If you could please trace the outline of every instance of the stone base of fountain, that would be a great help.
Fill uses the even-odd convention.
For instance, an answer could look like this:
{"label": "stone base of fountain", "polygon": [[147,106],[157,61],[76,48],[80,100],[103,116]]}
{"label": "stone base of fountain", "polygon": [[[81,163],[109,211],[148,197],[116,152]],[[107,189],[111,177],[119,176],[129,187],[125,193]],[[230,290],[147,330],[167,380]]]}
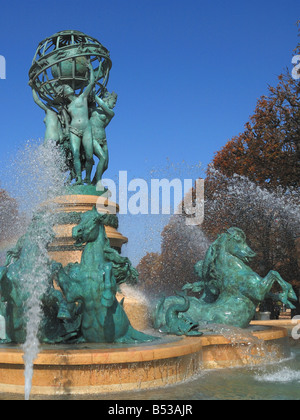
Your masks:
{"label": "stone base of fountain", "polygon": [[[248,342],[234,344],[220,335],[213,334],[195,338],[190,337],[181,338],[172,336],[164,337],[161,342],[133,346],[107,345],[79,345],[72,348],[65,346],[44,347],[35,362],[31,395],[79,395],[98,394],[163,387],[187,380],[202,370],[250,365],[264,363],[271,353],[275,361],[285,356],[281,340],[288,336],[286,329],[278,327],[256,327],[259,329],[253,332],[253,336],[263,341],[262,349],[250,348]],[[0,351],[0,393],[24,394],[24,376],[23,351],[15,347],[1,346]]]}
{"label": "stone base of fountain", "polygon": [[[49,254],[51,258],[65,266],[70,263],[80,262],[83,250],[75,246],[75,241],[72,236],[72,230],[77,224],[74,218],[74,214],[82,214],[91,210],[95,205],[100,213],[105,213],[116,214],[119,210],[118,205],[104,197],[100,197],[92,195],[67,195],[65,196],[60,196],[53,200],[44,203],[43,206],[48,206],[56,212],[66,217],[62,217],[61,222],[54,226],[54,231],[56,235],[55,239],[49,248]],[[116,249],[120,252],[123,245],[128,242],[128,239],[115,229],[108,226],[105,228],[107,236],[110,242],[111,247]]]}

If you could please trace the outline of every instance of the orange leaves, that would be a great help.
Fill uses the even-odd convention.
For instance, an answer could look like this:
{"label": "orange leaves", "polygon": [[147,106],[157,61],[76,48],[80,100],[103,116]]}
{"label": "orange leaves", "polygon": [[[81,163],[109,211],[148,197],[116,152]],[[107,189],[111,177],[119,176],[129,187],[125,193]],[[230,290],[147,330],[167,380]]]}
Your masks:
{"label": "orange leaves", "polygon": [[216,153],[213,162],[214,167],[229,176],[236,174],[245,176],[263,186],[274,189],[278,186],[293,187],[299,186],[300,171],[300,84],[288,74],[281,74],[279,78],[279,84],[275,87],[269,87],[269,96],[262,96],[258,101],[254,113],[245,125],[245,131],[238,136],[230,140],[220,151]]}

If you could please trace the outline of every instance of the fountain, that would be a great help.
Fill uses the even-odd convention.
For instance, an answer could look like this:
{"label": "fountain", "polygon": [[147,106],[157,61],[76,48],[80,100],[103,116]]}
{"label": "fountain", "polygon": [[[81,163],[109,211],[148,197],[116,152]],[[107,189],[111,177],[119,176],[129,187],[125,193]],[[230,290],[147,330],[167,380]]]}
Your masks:
{"label": "fountain", "polygon": [[[109,191],[103,187],[101,180],[108,165],[108,151],[105,129],[114,116],[117,94],[108,92],[107,85],[112,64],[108,50],[95,39],[77,31],[62,31],[39,43],[29,74],[34,101],[45,113],[46,130],[44,147],[55,151],[59,156],[61,180],[34,214],[27,231],[7,254],[6,265],[0,268],[1,316],[5,323],[5,333],[1,332],[0,363],[0,393],[34,395],[90,395],[164,387],[188,380],[204,369],[219,368],[263,363],[267,357],[276,360],[284,355],[280,342],[287,337],[287,331],[281,327],[262,328],[253,326],[250,332],[240,329],[248,326],[257,305],[269,292],[273,283],[278,282],[283,291],[279,297],[287,306],[295,297],[290,286],[275,271],[263,279],[247,267],[246,262],[254,254],[247,245],[244,233],[236,228],[229,229],[209,249],[204,260],[196,264],[199,282],[186,284],[177,296],[165,298],[157,305],[154,325],[150,325],[147,303],[128,296],[128,287],[135,287],[139,275],[129,260],[121,255],[122,245],[128,241],[118,230],[117,205],[109,200]],[[190,291],[204,293],[200,299],[187,296]],[[238,260],[233,273],[228,269],[234,259]],[[94,155],[99,159],[93,180]],[[237,270],[244,264],[243,274]],[[239,337],[232,343],[232,336]]]}

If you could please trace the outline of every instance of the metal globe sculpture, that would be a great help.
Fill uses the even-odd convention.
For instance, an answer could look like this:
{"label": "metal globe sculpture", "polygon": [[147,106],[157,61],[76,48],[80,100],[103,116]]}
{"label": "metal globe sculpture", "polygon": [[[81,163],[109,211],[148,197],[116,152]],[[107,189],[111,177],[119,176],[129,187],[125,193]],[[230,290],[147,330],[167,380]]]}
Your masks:
{"label": "metal globe sculpture", "polygon": [[38,93],[41,99],[54,106],[59,104],[60,90],[62,85],[69,85],[77,94],[81,94],[88,83],[90,75],[88,64],[91,63],[97,78],[95,89],[97,95],[102,97],[106,91],[110,70],[112,66],[109,51],[97,40],[81,32],[70,30],[59,32],[44,40],[38,45],[29,73],[29,83]]}

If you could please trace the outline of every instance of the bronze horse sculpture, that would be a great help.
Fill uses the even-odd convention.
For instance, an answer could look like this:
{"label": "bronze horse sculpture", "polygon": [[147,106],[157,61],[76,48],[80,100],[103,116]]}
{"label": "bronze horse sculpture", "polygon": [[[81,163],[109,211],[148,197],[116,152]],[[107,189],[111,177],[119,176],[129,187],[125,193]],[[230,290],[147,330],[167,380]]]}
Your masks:
{"label": "bronze horse sculpture", "polygon": [[[27,283],[42,275],[46,284],[43,291],[35,288],[34,292],[38,293],[41,307],[41,321],[39,327],[38,338],[41,343],[79,343],[83,342],[106,343],[130,343],[152,341],[156,338],[135,330],[131,325],[123,307],[123,301],[118,302],[116,295],[119,285],[125,282],[133,283],[137,281],[138,274],[128,258],[122,256],[111,247],[105,232],[105,225],[117,227],[118,221],[116,215],[99,214],[95,206],[93,210],[82,214],[80,224],[73,228],[73,236],[77,246],[84,246],[81,263],[70,264],[64,268],[61,264],[49,259],[46,247],[53,241],[54,233],[47,212],[36,214],[27,232],[7,255],[6,265],[0,268],[0,315],[4,316],[6,323],[6,339],[0,339],[0,343],[24,343],[26,339],[26,327],[27,323],[26,306],[30,293]],[[42,247],[40,242],[41,238],[45,238]]]}
{"label": "bronze horse sculpture", "polygon": [[[291,302],[297,299],[291,285],[282,279],[279,273],[275,271],[270,271],[267,276],[263,278],[253,271],[248,265],[249,261],[256,255],[246,243],[246,235],[240,228],[231,228],[218,237],[216,241],[209,247],[204,260],[196,263],[195,270],[201,281],[192,284],[188,282],[182,290],[202,294],[199,298],[189,296],[189,306],[186,311],[182,311],[174,321],[173,326],[169,325],[168,329],[171,334],[179,330],[177,324],[185,318],[193,323],[193,329],[195,324],[203,323],[226,324],[242,328],[246,328],[254,317],[257,307],[265,298],[269,297],[275,301],[280,301],[290,308],[295,308]],[[158,304],[154,315],[155,327],[163,331],[167,324],[167,314],[170,308],[183,304],[183,298],[179,296],[165,298]],[[277,295],[269,293],[276,282],[283,291]]]}
{"label": "bronze horse sculpture", "polygon": [[69,304],[80,302],[82,309],[81,342],[92,342],[127,343],[152,341],[156,338],[135,330],[131,325],[123,307],[123,302],[118,302],[116,298],[117,288],[116,276],[118,276],[119,284],[137,275],[136,270],[131,265],[128,259],[120,256],[117,251],[110,248],[108,239],[105,232],[105,225],[112,225],[116,220],[116,215],[100,214],[94,206],[93,210],[89,211],[82,215],[80,224],[73,229],[73,236],[78,247],[86,243],[80,264],[70,264],[58,272],[58,282]]}

